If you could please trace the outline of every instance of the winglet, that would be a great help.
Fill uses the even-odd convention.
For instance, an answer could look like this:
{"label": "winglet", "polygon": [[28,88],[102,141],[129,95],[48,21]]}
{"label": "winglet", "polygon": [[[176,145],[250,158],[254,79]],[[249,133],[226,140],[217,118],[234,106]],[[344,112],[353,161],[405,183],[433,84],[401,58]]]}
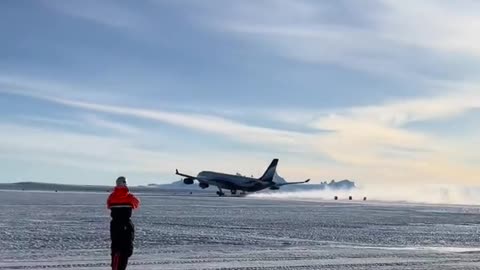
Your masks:
{"label": "winglet", "polygon": [[176,169],[176,173],[178,176],[179,172],[178,169]]}
{"label": "winglet", "polygon": [[307,183],[311,180],[309,179],[308,179],[303,182]]}

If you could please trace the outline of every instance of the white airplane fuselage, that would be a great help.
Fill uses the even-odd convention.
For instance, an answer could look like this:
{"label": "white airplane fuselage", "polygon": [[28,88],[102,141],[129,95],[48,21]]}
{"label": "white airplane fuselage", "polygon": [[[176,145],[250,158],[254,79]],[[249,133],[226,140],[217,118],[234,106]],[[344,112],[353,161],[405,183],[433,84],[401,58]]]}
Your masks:
{"label": "white airplane fuselage", "polygon": [[202,183],[211,186],[216,186],[223,189],[232,190],[239,190],[249,192],[253,192],[258,191],[275,186],[274,182],[261,181],[259,179],[241,176],[214,172],[208,171],[203,171],[198,174],[197,179],[202,187]]}

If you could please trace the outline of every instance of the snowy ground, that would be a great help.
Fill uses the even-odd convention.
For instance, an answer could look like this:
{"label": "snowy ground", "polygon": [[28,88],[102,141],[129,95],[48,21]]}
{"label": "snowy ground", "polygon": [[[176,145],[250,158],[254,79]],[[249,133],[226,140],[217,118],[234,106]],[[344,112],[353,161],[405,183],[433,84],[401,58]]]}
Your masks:
{"label": "snowy ground", "polygon": [[[163,194],[157,195],[141,195],[142,209],[135,214],[134,221],[137,227],[136,249],[128,269],[368,269],[480,269],[480,209],[472,207],[463,207],[396,205],[378,204],[370,202],[363,203],[303,202],[245,198],[222,198],[190,195],[186,196]],[[107,194],[80,193],[0,192],[0,269],[109,269],[109,217],[104,205]]]}

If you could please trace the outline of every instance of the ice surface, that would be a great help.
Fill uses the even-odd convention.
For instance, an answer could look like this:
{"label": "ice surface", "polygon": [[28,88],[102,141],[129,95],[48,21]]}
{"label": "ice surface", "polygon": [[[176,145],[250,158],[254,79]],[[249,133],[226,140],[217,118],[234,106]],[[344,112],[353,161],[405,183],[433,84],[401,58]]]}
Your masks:
{"label": "ice surface", "polygon": [[[189,195],[182,196],[170,194],[148,195],[140,194],[142,208],[133,215],[137,229],[136,247],[129,269],[366,269],[480,269],[479,209],[474,207],[376,204],[371,202],[347,203],[301,201],[249,198],[224,198]],[[109,269],[109,214],[104,205],[108,193],[76,193],[0,192],[0,269]]]}

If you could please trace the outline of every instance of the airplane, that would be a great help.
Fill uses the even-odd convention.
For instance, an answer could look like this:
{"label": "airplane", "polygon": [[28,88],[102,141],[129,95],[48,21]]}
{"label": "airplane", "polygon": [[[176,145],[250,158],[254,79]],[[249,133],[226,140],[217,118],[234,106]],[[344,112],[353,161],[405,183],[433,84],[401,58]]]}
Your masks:
{"label": "airplane", "polygon": [[299,182],[275,183],[273,180],[279,160],[278,159],[274,159],[265,172],[262,177],[258,178],[241,176],[208,171],[202,171],[196,176],[180,173],[177,168],[176,175],[184,177],[183,182],[188,185],[194,184],[194,180],[199,181],[199,187],[203,189],[208,188],[210,185],[218,187],[217,196],[224,196],[225,194],[221,189],[229,189],[232,195],[236,194],[238,190],[242,191],[241,195],[245,195],[248,192],[254,192],[269,188],[272,190],[278,190],[281,186],[307,183],[311,180],[309,179]]}

